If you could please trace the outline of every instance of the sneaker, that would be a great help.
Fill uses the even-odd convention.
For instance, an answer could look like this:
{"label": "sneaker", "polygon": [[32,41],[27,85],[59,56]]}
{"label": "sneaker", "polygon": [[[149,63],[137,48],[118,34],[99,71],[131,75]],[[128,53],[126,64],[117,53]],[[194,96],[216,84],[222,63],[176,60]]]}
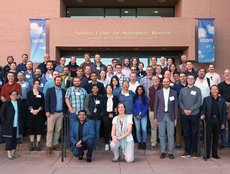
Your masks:
{"label": "sneaker", "polygon": [[193,159],[196,159],[198,155],[196,154],[198,153],[193,153],[192,156]]}
{"label": "sneaker", "polygon": [[109,151],[109,149],[110,149],[108,144],[105,144],[105,151]]}
{"label": "sneaker", "polygon": [[170,159],[174,159],[174,155],[173,154],[169,154],[168,156]]}
{"label": "sneaker", "polygon": [[190,157],[190,154],[189,154],[185,152],[181,155],[181,158],[186,158]]}
{"label": "sneaker", "polygon": [[161,153],[160,159],[165,159],[166,158],[166,154],[165,153]]}
{"label": "sneaker", "polygon": [[152,151],[156,150],[156,146],[152,146],[152,144],[149,148],[150,151]]}

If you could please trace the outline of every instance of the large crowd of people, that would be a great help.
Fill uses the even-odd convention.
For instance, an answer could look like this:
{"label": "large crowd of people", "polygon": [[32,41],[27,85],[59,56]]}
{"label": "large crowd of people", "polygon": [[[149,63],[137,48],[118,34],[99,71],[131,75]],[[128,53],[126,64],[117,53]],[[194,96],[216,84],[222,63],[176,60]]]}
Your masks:
{"label": "large crowd of people", "polygon": [[[63,117],[67,115],[69,128],[68,133],[68,144],[73,154],[81,161],[84,157],[84,151],[87,150],[86,161],[91,163],[93,151],[101,149],[101,137],[103,137],[105,151],[111,150],[114,155],[112,162],[118,162],[124,156],[125,161],[129,163],[134,161],[134,149],[135,141],[138,145],[138,150],[156,150],[158,143],[160,148],[160,159],[167,158],[175,159],[174,148],[182,148],[182,140],[184,144],[184,152],[180,157],[185,158],[189,157],[198,158],[199,129],[200,119],[205,120],[207,125],[207,158],[219,159],[218,150],[219,143],[222,148],[230,147],[230,114],[229,110],[230,104],[230,69],[224,69],[222,82],[219,74],[215,72],[215,64],[209,64],[208,71],[202,67],[197,70],[194,67],[193,62],[187,59],[186,55],[181,55],[181,64],[175,65],[172,58],[160,57],[160,64],[157,64],[157,57],[151,57],[149,65],[144,65],[137,57],[125,58],[122,63],[118,58],[113,58],[110,65],[104,65],[101,61],[101,55],[96,54],[92,63],[90,59],[92,55],[85,53],[83,64],[77,65],[77,58],[72,56],[69,62],[66,66],[66,59],[61,57],[58,65],[51,61],[48,54],[44,54],[44,61],[35,68],[32,62],[28,60],[28,54],[22,54],[22,62],[17,64],[12,56],[7,56],[7,65],[0,68],[1,109],[0,116],[0,141],[5,143],[5,149],[9,159],[17,158],[16,148],[21,136],[29,136],[30,144],[29,151],[41,151],[41,137],[46,133],[46,151],[48,156],[52,155],[52,150],[61,151],[59,140],[62,127]],[[150,143],[147,142],[148,122],[150,130]]]}

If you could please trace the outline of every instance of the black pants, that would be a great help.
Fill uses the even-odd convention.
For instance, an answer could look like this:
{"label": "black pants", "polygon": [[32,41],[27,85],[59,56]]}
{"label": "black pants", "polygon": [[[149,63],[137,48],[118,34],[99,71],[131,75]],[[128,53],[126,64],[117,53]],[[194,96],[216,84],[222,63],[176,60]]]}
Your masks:
{"label": "black pants", "polygon": [[113,118],[109,118],[108,116],[104,116],[103,119],[104,133],[105,144],[109,144],[109,141],[112,140],[111,137],[112,121]]}
{"label": "black pants", "polygon": [[182,123],[183,133],[185,134],[183,134],[185,145],[185,152],[189,154],[193,153],[197,153],[198,151],[198,142],[199,124],[199,115],[189,115],[191,116],[182,115],[181,120],[182,118]]}
{"label": "black pants", "polygon": [[73,146],[72,150],[73,154],[75,157],[79,157],[84,155],[84,150],[87,150],[88,151],[86,155],[87,159],[91,159],[92,158],[93,146],[93,140],[89,139],[84,143],[83,144],[83,145],[84,146],[80,147]]}
{"label": "black pants", "polygon": [[22,106],[21,104],[22,108],[22,120],[23,118],[22,122],[23,126],[22,124],[22,133],[24,137],[27,136],[28,122],[27,124],[28,116],[28,112],[27,101],[25,100],[21,100],[22,102]]}
{"label": "black pants", "polygon": [[17,129],[15,126],[13,129],[13,133],[12,137],[6,137],[5,140],[5,150],[7,150],[7,151],[16,149],[17,144],[18,142],[17,133]]}
{"label": "black pants", "polygon": [[211,119],[207,125],[206,129],[207,131],[207,156],[210,156],[211,142],[212,140],[212,156],[217,156],[217,152],[219,139],[220,131],[220,122],[218,118],[211,118]]}

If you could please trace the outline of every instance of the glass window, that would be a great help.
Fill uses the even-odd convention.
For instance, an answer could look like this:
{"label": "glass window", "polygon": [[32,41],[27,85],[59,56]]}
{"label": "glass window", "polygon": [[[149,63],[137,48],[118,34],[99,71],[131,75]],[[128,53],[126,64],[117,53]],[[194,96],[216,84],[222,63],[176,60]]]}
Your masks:
{"label": "glass window", "polygon": [[70,17],[104,17],[104,8],[68,8],[67,11],[67,16]]}
{"label": "glass window", "polygon": [[105,17],[120,17],[120,9],[118,8],[106,8],[105,11]]}
{"label": "glass window", "polygon": [[121,17],[136,17],[136,9],[134,8],[124,8],[126,9],[121,9]]}
{"label": "glass window", "polygon": [[174,17],[174,9],[172,8],[137,8],[137,16],[139,17],[143,16],[144,17]]}

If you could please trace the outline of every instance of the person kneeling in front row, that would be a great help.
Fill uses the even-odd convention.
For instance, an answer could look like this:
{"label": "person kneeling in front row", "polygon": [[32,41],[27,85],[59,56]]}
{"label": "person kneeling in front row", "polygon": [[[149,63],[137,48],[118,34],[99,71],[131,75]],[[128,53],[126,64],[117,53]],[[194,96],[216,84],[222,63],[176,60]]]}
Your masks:
{"label": "person kneeling in front row", "polygon": [[117,162],[119,161],[121,157],[121,153],[123,153],[125,156],[125,161],[129,163],[133,162],[134,160],[134,142],[132,134],[132,124],[133,124],[132,120],[132,116],[128,115],[125,114],[125,106],[123,103],[119,103],[118,106],[118,116],[114,117],[112,123],[112,131],[111,133],[112,141],[110,144],[111,149],[114,155],[114,160],[113,158],[112,162]]}
{"label": "person kneeling in front row", "polygon": [[69,136],[70,138],[71,143],[73,144],[72,148],[72,152],[75,157],[78,157],[79,160],[82,160],[84,155],[84,150],[87,150],[86,156],[86,160],[87,162],[91,162],[92,161],[93,143],[94,135],[95,137],[94,130],[92,124],[89,124],[91,123],[87,121],[86,116],[86,111],[82,110],[78,112],[78,121],[76,121],[72,124]]}

